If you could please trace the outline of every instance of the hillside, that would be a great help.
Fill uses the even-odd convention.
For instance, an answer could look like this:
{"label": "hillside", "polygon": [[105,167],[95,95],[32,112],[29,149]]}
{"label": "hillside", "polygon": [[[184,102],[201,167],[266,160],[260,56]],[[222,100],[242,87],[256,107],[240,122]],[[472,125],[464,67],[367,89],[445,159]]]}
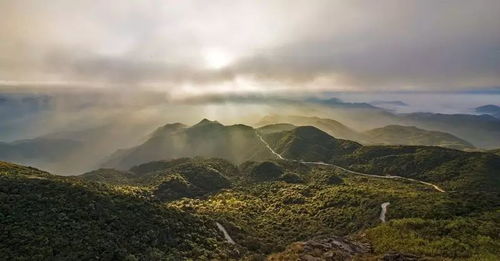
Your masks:
{"label": "hillside", "polygon": [[273,124],[286,123],[298,126],[312,126],[317,128],[327,133],[332,136],[340,139],[344,139],[356,141],[361,142],[368,142],[363,135],[354,130],[347,126],[339,122],[332,119],[328,119],[316,117],[299,116],[287,115],[268,115],[260,120],[256,125],[261,126]]}
{"label": "hillside", "polygon": [[492,150],[488,151],[488,152],[493,153],[500,156],[500,149],[496,149]]}
{"label": "hillside", "polygon": [[390,125],[383,127],[369,130],[363,133],[369,138],[372,143],[375,143],[389,145],[413,145],[436,146],[444,147],[463,150],[466,149],[474,149],[473,145],[466,141],[448,133],[436,131],[431,131],[425,130],[412,126]]}
{"label": "hillside", "polygon": [[424,146],[364,146],[351,141],[335,139],[324,132],[313,127],[299,127],[290,131],[277,132],[262,136],[272,149],[286,159],[330,163],[367,174],[400,176],[435,183],[448,189],[496,191],[500,185],[500,157],[490,153],[474,152],[466,152],[438,147]]}
{"label": "hillside", "polygon": [[[357,260],[378,260],[389,253],[397,251],[439,260],[447,259],[488,257],[491,259],[499,256],[500,239],[495,228],[498,222],[494,209],[498,209],[498,195],[485,193],[463,192],[441,193],[421,184],[409,182],[357,176],[329,166],[316,166],[279,160],[260,163],[245,163],[240,166],[242,175],[250,175],[250,179],[206,198],[185,198],[168,204],[195,213],[217,217],[237,244],[249,251],[257,259],[281,251],[297,241],[315,242],[317,235],[347,241],[351,244],[367,244],[376,246],[375,251],[363,254],[355,253]],[[408,225],[402,232],[406,236],[404,244],[399,244],[396,230],[386,235],[380,234],[383,229],[395,226],[411,217],[427,223],[436,231],[426,231],[419,226]],[[384,202],[390,202],[387,225],[381,224],[379,219],[380,204]],[[462,232],[457,225],[464,221],[471,222],[467,229],[473,228],[475,224],[480,224],[485,229],[472,233]],[[335,255],[343,255],[342,249],[334,246],[328,252]],[[311,249],[308,255],[317,257],[324,253]],[[280,256],[290,258],[276,260],[299,260],[288,253]],[[317,241],[316,247],[324,249],[325,245],[323,241]],[[294,176],[293,181],[284,177]],[[297,250],[295,243],[291,249]],[[415,244],[420,247],[411,249]],[[451,235],[443,231],[452,231]],[[455,226],[450,229],[445,225]],[[417,234],[410,238],[412,232]],[[370,234],[364,235],[365,230]],[[268,258],[277,258],[273,255]]]}
{"label": "hillside", "polygon": [[143,189],[131,187],[108,186],[100,183],[87,183],[74,179],[51,175],[35,169],[0,162],[0,254],[4,260],[85,260],[93,259],[110,260],[151,260],[178,259],[190,257],[197,259],[226,258],[224,240],[217,230],[214,222],[207,219],[189,214],[170,207],[164,207],[146,198]]}
{"label": "hillside", "polygon": [[490,115],[447,114],[432,113],[411,113],[396,115],[398,124],[405,125],[416,126],[423,129],[430,129],[449,133],[456,136],[464,139],[473,144],[475,147],[487,149],[493,149],[500,146],[500,120]]}
{"label": "hillside", "polygon": [[276,132],[264,136],[265,139],[275,151],[285,158],[298,159],[306,161],[322,161],[326,162],[331,161],[331,159],[340,155],[348,154],[361,147],[361,145],[352,141],[337,139],[320,130],[317,128],[309,126],[304,126],[302,127],[298,127],[289,131]]}
{"label": "hillside", "polygon": [[354,170],[366,173],[381,175],[393,175],[407,177],[442,185],[447,190],[464,190],[475,191],[480,190],[496,192],[500,186],[500,157],[490,153],[472,152],[464,152],[455,150],[436,147],[410,146],[364,146],[351,154],[340,157],[334,160],[335,164]]}
{"label": "hillside", "polygon": [[248,126],[240,125],[225,126],[215,121],[204,120],[190,127],[177,124],[165,126],[155,131],[146,142],[136,147],[118,151],[109,158],[103,166],[111,168],[127,169],[135,165],[147,162],[168,159],[183,157],[201,156],[206,157],[220,157],[238,163],[248,160],[263,159],[274,157],[260,141],[254,129]]}
{"label": "hillside", "polygon": [[[237,167],[224,159],[181,158],[176,160],[151,162],[135,166],[126,172],[103,170],[77,177],[59,177],[30,168],[0,162],[0,196],[5,198],[0,205],[1,236],[0,251],[3,257],[39,257],[43,259],[85,259],[90,256],[102,259],[135,260],[181,260],[187,258],[198,260],[214,259],[257,260],[294,260],[293,256],[350,256],[359,260],[378,260],[386,256],[403,255],[438,259],[493,260],[499,256],[498,206],[498,193],[456,191],[441,193],[425,185],[408,181],[359,176],[331,166],[306,164],[283,160],[244,163]],[[214,225],[219,221],[235,244],[227,244]],[[384,202],[390,202],[385,224],[380,222],[380,205]],[[352,246],[365,246],[354,252],[348,252],[333,242],[344,242]],[[123,175],[132,186],[108,185]],[[309,247],[322,244],[320,252]],[[201,190],[206,190],[201,194],[189,194]]]}
{"label": "hillside", "polygon": [[97,182],[114,185],[133,185],[147,187],[152,197],[162,201],[168,201],[178,199],[184,197],[199,197],[231,186],[231,180],[238,176],[238,169],[229,162],[221,159],[207,159],[199,158],[181,158],[168,161],[154,161],[138,165],[133,167],[128,171],[123,171],[112,169],[100,169],[77,176],[77,178],[87,181]]}

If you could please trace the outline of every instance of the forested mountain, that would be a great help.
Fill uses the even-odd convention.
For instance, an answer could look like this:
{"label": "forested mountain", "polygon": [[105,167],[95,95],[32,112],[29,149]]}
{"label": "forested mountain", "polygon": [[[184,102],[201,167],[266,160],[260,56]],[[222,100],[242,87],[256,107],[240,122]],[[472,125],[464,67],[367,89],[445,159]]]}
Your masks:
{"label": "forested mountain", "polygon": [[410,113],[408,114],[402,114],[397,116],[400,125],[416,126],[423,129],[427,129],[445,132],[449,133],[468,141],[476,147],[483,148],[495,148],[500,146],[500,119],[487,115],[450,114],[430,113]]}
{"label": "forested mountain", "polygon": [[[251,260],[296,260],[309,255],[315,257],[336,256],[344,260],[355,257],[359,260],[375,260],[397,256],[413,256],[417,258],[483,259],[492,260],[499,255],[500,238],[495,227],[498,222],[498,194],[484,191],[455,191],[442,193],[427,185],[414,182],[356,175],[333,166],[309,164],[284,160],[275,160],[260,162],[246,162],[238,166],[220,159],[182,159],[147,163],[131,168],[129,172],[135,175],[134,182],[155,199],[167,202],[168,206],[178,208],[192,214],[211,217],[221,223],[235,242],[240,254],[236,259]],[[204,194],[194,194],[188,188],[196,186],[186,173],[198,175],[214,190]],[[390,202],[386,223],[379,221],[380,203]],[[332,242],[343,242],[363,248],[346,253],[344,248]],[[218,186],[220,177],[224,178],[226,186]],[[306,246],[323,246],[316,251]],[[480,231],[466,232],[480,227]],[[211,172],[219,175],[205,175]]]}
{"label": "forested mountain", "polygon": [[133,148],[118,151],[103,165],[109,167],[128,168],[138,164],[150,161],[169,159],[181,157],[201,156],[210,157],[218,157],[230,160],[239,163],[248,160],[266,159],[273,156],[270,152],[260,140],[253,128],[245,125],[237,125],[225,126],[215,121],[210,121],[205,119],[190,127],[186,127],[180,124],[169,124],[155,131],[145,143]]}
{"label": "forested mountain", "polygon": [[265,125],[259,129],[277,130],[279,126],[285,130],[291,130],[293,126],[313,126],[321,130],[338,139],[345,139],[355,141],[367,145],[375,145],[379,144],[390,145],[411,145],[438,146],[463,150],[475,148],[470,142],[443,131],[434,131],[418,128],[414,126],[390,125],[365,131],[359,132],[337,121],[330,119],[314,117],[282,115],[270,115],[261,119],[257,124],[259,126]]}
{"label": "forested mountain", "polygon": [[[168,124],[154,131],[143,145],[122,152],[114,162],[119,169],[108,168],[95,170],[75,177],[57,176],[32,168],[0,162],[0,254],[9,259],[68,259],[179,260],[190,258],[200,260],[307,260],[313,257],[320,260],[335,257],[339,260],[396,260],[400,258],[494,260],[500,256],[499,219],[500,157],[491,152],[468,152],[431,146],[365,146],[353,141],[338,139],[315,127],[277,124],[255,129],[242,125],[225,126],[217,122],[205,120],[191,127],[180,124]],[[225,158],[183,157],[187,155],[212,156],[216,154]],[[356,250],[346,251],[346,245]]]}
{"label": "forested mountain", "polygon": [[331,163],[360,172],[381,175],[402,176],[444,185],[447,189],[480,190],[496,191],[500,184],[500,157],[490,153],[476,152],[466,152],[438,147],[420,146],[364,146],[351,141],[335,139],[324,132],[313,127],[299,127],[290,131],[277,132],[265,135],[264,138],[275,151],[286,158],[296,160]]}
{"label": "forested mountain", "polygon": [[100,183],[90,183],[82,182],[77,179],[51,175],[36,169],[0,162],[0,254],[4,260],[161,260],[169,259],[177,260],[189,257],[199,259],[222,259],[226,256],[223,237],[218,231],[214,222],[209,219],[186,213],[175,208],[161,205],[149,200],[145,190],[137,187],[111,186]]}
{"label": "forested mountain", "polygon": [[317,128],[310,126],[302,126],[289,131],[277,132],[265,135],[265,138],[270,145],[274,150],[285,158],[298,159],[306,161],[328,161],[337,155],[342,155],[351,153],[362,146],[358,143],[352,141],[337,139],[320,130]]}
{"label": "forested mountain", "polygon": [[359,133],[351,128],[335,120],[331,119],[322,118],[316,117],[296,116],[290,115],[268,115],[260,120],[257,124],[259,126],[282,123],[286,123],[291,124],[298,126],[313,126],[329,134],[330,135],[340,139],[344,139],[362,142],[368,142],[363,135]]}
{"label": "forested mountain", "polygon": [[436,131],[431,131],[425,130],[412,126],[390,125],[383,127],[369,130],[363,133],[367,136],[372,143],[375,143],[389,145],[413,145],[436,146],[444,147],[463,150],[466,149],[474,149],[473,145],[466,141],[448,133]]}

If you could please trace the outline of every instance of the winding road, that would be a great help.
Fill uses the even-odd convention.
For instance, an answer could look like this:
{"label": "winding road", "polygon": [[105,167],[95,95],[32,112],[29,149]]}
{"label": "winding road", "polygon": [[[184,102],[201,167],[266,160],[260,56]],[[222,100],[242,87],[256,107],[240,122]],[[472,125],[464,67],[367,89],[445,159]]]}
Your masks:
{"label": "winding road", "polygon": [[386,218],[385,218],[386,216],[387,208],[390,204],[390,202],[386,202],[381,204],[381,211],[379,219],[384,223],[386,222]]}
{"label": "winding road", "polygon": [[386,175],[376,175],[363,173],[349,170],[340,166],[328,163],[320,162],[316,162],[297,160],[285,158],[280,154],[275,151],[271,147],[263,138],[257,131],[254,131],[264,145],[270,150],[272,154],[279,158],[279,159],[294,162],[299,162],[305,164],[331,166],[351,174],[370,177],[376,178],[391,179],[400,179],[415,182],[429,186],[440,192],[447,192],[435,184],[410,178],[400,176]]}
{"label": "winding road", "polygon": [[[330,166],[351,174],[376,178],[391,179],[400,179],[418,183],[426,185],[431,187],[440,192],[446,192],[438,186],[434,184],[410,178],[402,177],[401,176],[385,175],[386,176],[368,174],[349,170],[340,166],[333,164],[321,162],[317,162],[298,160],[285,158],[280,154],[275,151],[264,139],[257,131],[255,131],[256,135],[271,153],[279,159],[288,161],[292,162],[296,162],[306,164],[315,165]],[[229,235],[225,228],[218,222],[215,223],[217,227],[223,234],[227,242],[231,244],[236,244],[235,242]],[[381,210],[379,218],[383,224],[386,222],[386,218],[387,208],[390,204],[390,202],[385,202],[381,204]]]}
{"label": "winding road", "polygon": [[216,222],[216,225],[218,229],[222,232],[227,242],[231,244],[236,244],[235,242],[229,235],[225,228],[218,222]]}

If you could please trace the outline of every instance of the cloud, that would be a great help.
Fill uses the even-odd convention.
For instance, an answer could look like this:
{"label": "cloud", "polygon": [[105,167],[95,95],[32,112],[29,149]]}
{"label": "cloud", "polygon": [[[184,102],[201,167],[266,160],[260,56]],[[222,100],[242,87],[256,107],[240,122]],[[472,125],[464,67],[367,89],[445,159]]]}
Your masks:
{"label": "cloud", "polygon": [[[0,26],[0,80],[7,84],[29,82],[31,87],[32,83],[63,82],[67,85],[126,86],[132,88],[147,88],[153,86],[172,93],[181,93],[187,91],[202,92],[250,90],[264,91],[269,89],[302,91],[319,90],[458,90],[500,86],[500,18],[500,2],[493,0],[468,1],[464,0],[444,1],[398,1],[394,0],[372,1],[332,1],[328,0],[302,1],[235,1],[231,0],[203,1],[99,1],[62,1],[19,0],[0,2],[0,15],[4,21]],[[206,58],[214,48],[223,52],[231,62],[222,68],[208,68]]]}

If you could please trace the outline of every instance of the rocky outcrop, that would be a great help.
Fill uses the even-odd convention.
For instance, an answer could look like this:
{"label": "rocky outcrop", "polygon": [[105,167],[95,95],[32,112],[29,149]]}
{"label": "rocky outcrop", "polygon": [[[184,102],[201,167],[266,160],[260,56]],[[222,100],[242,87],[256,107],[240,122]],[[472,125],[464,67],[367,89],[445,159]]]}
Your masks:
{"label": "rocky outcrop", "polygon": [[352,260],[354,256],[361,255],[370,252],[370,246],[366,244],[350,240],[343,237],[330,236],[328,237],[318,238],[302,242],[297,242],[292,244],[283,252],[269,256],[267,260],[273,261],[284,260],[316,261],[323,261],[321,260],[331,261]]}

